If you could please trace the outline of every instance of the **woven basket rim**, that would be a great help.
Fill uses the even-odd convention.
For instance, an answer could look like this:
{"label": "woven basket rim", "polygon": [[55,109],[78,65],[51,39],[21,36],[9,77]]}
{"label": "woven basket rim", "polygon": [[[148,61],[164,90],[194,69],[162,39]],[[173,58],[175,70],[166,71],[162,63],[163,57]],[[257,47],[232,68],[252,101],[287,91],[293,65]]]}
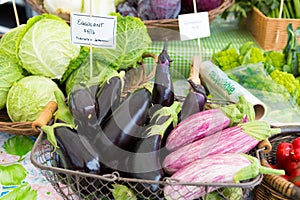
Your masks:
{"label": "woven basket rim", "polygon": [[255,12],[260,16],[264,18],[269,21],[279,21],[277,20],[288,22],[299,22],[300,20],[300,19],[290,18],[276,18],[268,17],[261,12],[257,7],[253,7],[253,11]]}
{"label": "woven basket rim", "polygon": [[[208,12],[209,16],[209,20],[212,21],[220,14],[230,7],[235,3],[235,0],[222,0],[222,3],[216,8],[209,11]],[[170,19],[150,20],[145,20],[143,21],[145,25],[162,27],[165,24],[170,24],[168,23],[175,24],[178,28],[178,19],[176,18],[174,19]],[[30,7],[39,14],[48,13],[48,11],[44,8],[43,4],[43,0],[26,0]],[[70,17],[67,17],[63,16],[62,18],[68,22],[69,22],[69,19],[66,19]]]}

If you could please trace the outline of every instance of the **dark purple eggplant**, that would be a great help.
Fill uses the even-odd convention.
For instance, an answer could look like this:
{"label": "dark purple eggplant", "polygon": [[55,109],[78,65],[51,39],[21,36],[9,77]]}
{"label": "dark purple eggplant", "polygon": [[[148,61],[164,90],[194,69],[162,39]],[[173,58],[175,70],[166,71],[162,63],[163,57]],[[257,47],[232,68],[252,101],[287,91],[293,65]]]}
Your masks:
{"label": "dark purple eggplant", "polygon": [[167,40],[164,45],[164,47],[162,51],[158,57],[158,62],[157,62],[154,80],[154,84],[152,92],[152,101],[153,105],[158,104],[162,106],[170,106],[173,104],[174,100],[174,91],[172,79],[170,71],[170,66],[171,60],[167,52],[167,42],[168,44]]}
{"label": "dark purple eggplant", "polygon": [[122,102],[119,106],[105,122],[101,127],[100,137],[95,138],[95,145],[99,147],[98,149],[104,160],[103,161],[109,168],[115,169],[124,168],[120,165],[128,153],[132,152],[138,140],[141,138],[140,131],[143,127],[147,117],[148,110],[151,104],[151,93],[148,89],[144,88],[140,88],[135,91],[126,99]]}
{"label": "dark purple eggplant", "polygon": [[92,149],[92,144],[94,140],[97,135],[100,128],[98,124],[98,113],[97,115],[98,106],[95,97],[87,87],[83,87],[83,88],[78,89],[71,92],[69,96],[69,107],[74,119],[74,122],[77,127],[77,132],[84,146],[88,149]]}
{"label": "dark purple eggplant", "polygon": [[181,113],[180,121],[182,121],[193,114],[204,110],[204,107],[207,100],[207,98],[205,90],[203,86],[198,84],[196,85],[192,80],[188,80],[190,84],[191,88],[191,89],[188,94],[183,103]]}
{"label": "dark purple eggplant", "polygon": [[[102,167],[103,167],[97,154],[92,155],[90,152],[96,152],[93,150],[87,150],[83,145],[80,138],[75,130],[69,128],[64,126],[54,128],[55,137],[59,148],[56,149],[56,155],[57,153],[56,159],[59,159],[59,166],[66,169],[88,173],[95,174],[99,174],[103,173]],[[98,179],[88,178],[79,180],[75,180],[72,176],[67,175],[62,177],[64,181],[65,180],[71,181],[74,186],[73,190],[77,192],[79,189],[81,194],[83,198],[91,194],[98,196],[99,194],[97,193],[95,188],[100,188],[102,184]],[[90,184],[91,181],[93,185]]]}
{"label": "dark purple eggplant", "polygon": [[[150,180],[155,181],[162,181],[165,175],[161,164],[161,155],[164,151],[164,148],[162,148],[162,140],[166,131],[167,131],[169,126],[176,126],[178,119],[178,114],[180,111],[180,105],[178,102],[174,102],[170,107],[164,107],[157,111],[152,117],[149,125],[145,127],[143,133],[144,137],[138,141],[133,154],[129,157],[128,162],[127,176],[133,178]],[[158,192],[163,185],[156,183],[148,183],[138,183],[136,187],[137,190],[143,193],[144,196],[151,199],[155,197],[152,195],[159,195]]]}
{"label": "dark purple eggplant", "polygon": [[119,106],[120,102],[122,87],[122,81],[120,77],[115,76],[111,78],[107,81],[105,83],[97,93],[96,95],[96,99],[98,106],[98,125],[101,126],[107,117],[110,116],[113,111]]}

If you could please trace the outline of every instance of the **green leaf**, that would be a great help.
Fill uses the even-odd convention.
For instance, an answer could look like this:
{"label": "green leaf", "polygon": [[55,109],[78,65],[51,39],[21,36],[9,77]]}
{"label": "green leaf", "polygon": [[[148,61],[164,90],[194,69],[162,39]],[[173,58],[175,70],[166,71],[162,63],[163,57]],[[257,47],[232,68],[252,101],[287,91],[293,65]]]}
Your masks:
{"label": "green leaf", "polygon": [[6,166],[0,165],[0,183],[3,185],[20,185],[22,181],[23,180],[25,179],[27,175],[27,171],[26,170],[22,165],[18,164],[13,164]]}
{"label": "green leaf", "polygon": [[129,189],[127,186],[119,184],[113,184],[113,189],[111,189],[113,195],[115,199],[116,200],[125,200],[123,199],[130,200],[136,200],[137,198],[133,190]]}
{"label": "green leaf", "polygon": [[7,153],[12,155],[23,156],[27,154],[32,148],[34,144],[34,141],[28,137],[27,136],[19,135],[18,136],[14,136],[10,138],[4,143],[3,147],[6,152]]}
{"label": "green leaf", "polygon": [[13,200],[11,199],[18,200],[36,200],[37,198],[37,191],[32,189],[30,185],[24,184],[26,185],[23,185],[14,189],[4,196],[0,198],[0,200]]}

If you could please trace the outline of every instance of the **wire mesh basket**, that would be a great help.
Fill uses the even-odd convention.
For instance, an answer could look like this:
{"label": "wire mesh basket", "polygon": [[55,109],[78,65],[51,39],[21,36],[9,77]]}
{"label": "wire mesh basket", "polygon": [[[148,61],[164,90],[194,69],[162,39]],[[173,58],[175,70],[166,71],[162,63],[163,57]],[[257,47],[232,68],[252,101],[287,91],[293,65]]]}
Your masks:
{"label": "wire mesh basket", "polygon": [[[185,187],[192,193],[196,188],[200,188],[206,191],[214,190],[219,191],[220,188],[229,187],[241,188],[243,192],[243,199],[252,199],[252,190],[262,181],[262,175],[258,175],[256,178],[240,183],[204,183],[196,182],[198,183],[181,182],[167,178],[162,181],[158,181],[128,178],[121,177],[116,171],[110,174],[100,175],[65,169],[58,167],[56,154],[53,147],[46,138],[44,133],[41,130],[41,133],[37,139],[31,153],[30,158],[33,165],[41,170],[41,172],[45,177],[53,186],[58,193],[66,200],[89,199],[114,199],[111,190],[114,184],[118,184],[125,185],[136,194],[137,199],[164,199],[164,186],[168,185]],[[153,193],[150,188],[145,187],[143,190],[140,190],[140,184],[158,184],[159,188],[158,192]],[[258,158],[259,156],[259,149],[255,153]],[[201,197],[200,199],[205,199],[205,197]],[[183,197],[179,199],[185,199]]]}

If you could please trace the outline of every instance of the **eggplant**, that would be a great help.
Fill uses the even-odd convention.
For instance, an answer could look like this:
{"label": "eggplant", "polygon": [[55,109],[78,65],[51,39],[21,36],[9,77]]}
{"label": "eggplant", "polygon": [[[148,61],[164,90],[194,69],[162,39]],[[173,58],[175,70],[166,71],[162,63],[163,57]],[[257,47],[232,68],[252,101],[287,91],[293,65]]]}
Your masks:
{"label": "eggplant", "polygon": [[[97,115],[98,106],[95,97],[87,87],[83,87],[83,88],[78,89],[71,92],[69,96],[69,107],[74,119],[74,122],[77,127],[77,132],[84,146],[89,150],[90,150],[94,149],[93,144],[95,139],[98,135],[100,127],[98,124],[98,113]],[[89,153],[95,154],[95,152],[91,152]]]}
{"label": "eggplant", "polygon": [[204,88],[202,85],[198,84],[196,85],[191,79],[187,81],[190,83],[191,89],[188,94],[183,103],[181,112],[180,117],[180,121],[182,121],[192,115],[196,113],[204,110],[205,102],[206,104],[207,98],[206,93]]}
{"label": "eggplant", "polygon": [[[178,102],[174,102],[170,107],[164,107],[157,111],[150,120],[150,124],[143,129],[143,138],[139,140],[134,151],[134,152],[128,160],[128,171],[127,176],[132,178],[143,179],[154,181],[161,181],[165,177],[163,169],[161,163],[161,154],[164,150],[161,143],[164,135],[170,126],[176,126],[178,119],[178,114],[180,111],[180,105]],[[140,182],[142,183],[137,183],[136,188],[139,192],[143,193],[144,196],[151,199],[155,196],[152,195],[159,195],[158,193],[162,187],[162,185],[158,183],[152,183]]]}
{"label": "eggplant", "polygon": [[95,138],[95,145],[98,146],[98,151],[101,156],[102,154],[103,161],[109,168],[114,169],[121,170],[126,166],[123,166],[124,160],[127,157],[128,153],[132,152],[137,142],[141,137],[140,133],[143,126],[147,118],[148,110],[151,104],[151,93],[148,89],[144,88],[140,88],[130,94],[130,96],[121,103],[118,107],[110,116],[101,127],[99,135],[100,137]]}
{"label": "eggplant", "polygon": [[120,102],[122,87],[122,81],[120,77],[115,76],[111,78],[107,81],[105,83],[97,93],[96,95],[96,99],[98,106],[98,125],[101,126],[107,117],[110,116],[113,111],[119,106]]}
{"label": "eggplant", "polygon": [[170,70],[170,63],[172,62],[167,52],[167,46],[168,42],[166,41],[164,45],[164,47],[162,51],[158,57],[158,62],[157,62],[154,80],[154,84],[152,92],[152,102],[154,105],[157,104],[163,106],[170,106],[173,104],[174,100],[174,89],[171,75]]}
{"label": "eggplant", "polygon": [[[86,149],[83,145],[79,136],[76,131],[65,126],[61,126],[54,129],[55,137],[59,148],[56,149],[55,154],[56,152],[56,157],[59,161],[59,167],[71,170],[77,171],[94,174],[101,174],[103,170],[103,166],[100,161],[99,157],[95,154],[93,155],[89,152],[96,152],[93,150],[91,151]],[[76,181],[74,176],[66,175],[62,177],[64,181],[68,180],[76,187],[72,188],[77,193],[79,189],[81,194],[83,198],[91,194],[98,195],[95,188],[100,188],[103,184],[98,180],[94,178],[88,178],[77,180]],[[93,181],[93,185],[89,184]]]}

